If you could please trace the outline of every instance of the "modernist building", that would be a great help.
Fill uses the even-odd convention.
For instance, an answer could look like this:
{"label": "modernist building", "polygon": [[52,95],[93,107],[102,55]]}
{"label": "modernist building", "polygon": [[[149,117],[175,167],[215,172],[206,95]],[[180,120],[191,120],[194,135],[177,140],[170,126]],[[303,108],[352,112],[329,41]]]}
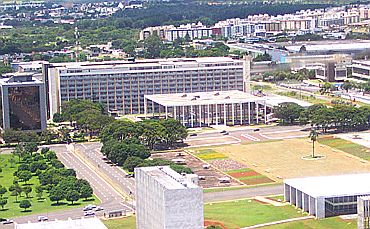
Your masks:
{"label": "modernist building", "polygon": [[144,113],[144,95],[159,94],[186,93],[214,91],[241,90],[239,91],[248,90],[248,80],[250,73],[250,59],[246,57],[245,60],[237,60],[226,57],[210,57],[204,58],[162,59],[131,61],[101,62],[61,63],[44,65],[43,74],[44,81],[47,86],[47,103],[50,118],[55,113],[60,112],[61,103],[73,99],[84,99],[102,102],[110,113],[131,114]]}
{"label": "modernist building", "polygon": [[149,167],[135,168],[136,194],[136,227],[142,229],[173,229],[177,228],[186,229],[204,229],[203,204],[203,191],[197,184],[197,176],[192,174],[185,176],[180,175],[167,166],[159,167]]}
{"label": "modernist building", "polygon": [[316,216],[316,218],[322,218],[340,215],[353,214],[357,214],[357,199],[361,196],[370,194],[370,183],[365,181],[370,180],[370,173],[360,174],[332,176],[314,177],[290,179],[284,181],[284,193],[285,201],[289,202],[293,205],[312,215]]}
{"label": "modernist building", "polygon": [[[231,91],[208,92],[190,93],[167,94],[151,95],[144,95],[144,107],[145,117],[148,113],[148,110],[157,112],[166,118],[170,117],[181,121],[184,126],[193,127],[197,127],[215,125],[244,125],[254,123],[267,123],[267,113],[270,113],[271,109],[267,108],[265,99],[241,91],[233,90]],[[157,114],[152,113],[153,116]]]}
{"label": "modernist building", "polygon": [[361,196],[357,198],[357,204],[358,222],[358,229],[370,229],[370,196]]}
{"label": "modernist building", "polygon": [[2,115],[0,124],[2,129],[10,129],[8,128],[23,130],[27,130],[40,131],[46,128],[45,93],[43,83],[32,76],[32,73],[15,73],[9,78],[0,79],[1,111]]}
{"label": "modernist building", "polygon": [[356,79],[354,80],[368,81],[370,78],[370,61],[366,60],[354,60],[352,63],[352,78]]}
{"label": "modernist building", "polygon": [[68,228],[73,229],[71,228],[80,229],[92,229],[90,228],[99,229],[107,229],[107,228],[103,223],[103,222],[96,217],[91,217],[89,218],[73,219],[73,220],[69,218],[68,220],[60,220],[48,221],[33,223],[30,222],[21,224],[15,224],[14,227],[16,229],[51,229],[49,228],[58,229],[64,229]]}
{"label": "modernist building", "polygon": [[329,63],[321,63],[317,64],[317,68],[315,70],[315,77],[324,81],[329,82],[338,82],[346,80],[348,75],[347,70],[347,65],[342,63],[337,63],[331,62]]}

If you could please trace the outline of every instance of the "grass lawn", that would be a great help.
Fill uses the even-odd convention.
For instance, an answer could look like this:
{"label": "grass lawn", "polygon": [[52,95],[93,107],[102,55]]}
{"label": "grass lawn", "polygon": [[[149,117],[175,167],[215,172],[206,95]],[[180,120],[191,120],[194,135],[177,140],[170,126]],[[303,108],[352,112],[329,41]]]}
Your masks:
{"label": "grass lawn", "polygon": [[343,220],[338,217],[330,217],[332,218],[327,218],[319,220],[315,220],[313,219],[296,222],[287,223],[283,224],[266,227],[263,228],[266,229],[356,229],[357,227],[357,221],[355,220]]}
{"label": "grass lawn", "polygon": [[118,219],[104,220],[102,221],[106,226],[109,229],[135,229],[136,227],[136,218],[133,216],[129,216],[131,217],[127,217]]}
{"label": "grass lawn", "polygon": [[364,159],[366,160],[370,160],[370,153],[368,148],[364,146],[339,138],[327,137],[323,137],[325,138],[319,138],[318,141],[320,143],[328,146],[345,152]]}
{"label": "grass lawn", "polygon": [[212,149],[203,149],[198,151],[200,152],[195,154],[197,155],[196,156],[201,159],[206,160],[213,160],[226,159],[227,157],[227,156]]}
{"label": "grass lawn", "polygon": [[224,223],[227,228],[237,228],[249,226],[269,222],[298,217],[302,217],[304,215],[302,213],[298,212],[298,210],[291,206],[287,206],[275,207],[271,205],[267,204],[262,204],[256,201],[252,200],[241,200],[237,201],[223,202],[221,203],[205,204],[204,208],[205,212],[204,214],[206,220],[216,221]]}
{"label": "grass lawn", "polygon": [[[60,210],[80,207],[92,203],[97,204],[101,203],[95,196],[89,200],[85,201],[81,200],[71,205],[65,201],[62,201],[60,205],[56,206],[52,206],[52,202],[49,200],[48,195],[45,190],[43,195],[44,199],[42,201],[38,201],[36,197],[35,188],[39,183],[37,176],[33,176],[31,180],[26,183],[31,186],[33,190],[29,195],[28,199],[32,205],[30,209],[25,212],[19,207],[19,203],[15,203],[15,197],[10,195],[9,190],[3,197],[7,198],[8,202],[5,206],[4,210],[0,210],[0,218],[12,218],[17,216],[21,216],[39,213],[45,213]],[[14,178],[13,174],[16,170],[17,163],[13,169],[8,161],[13,155],[0,155],[0,164],[3,171],[0,175],[0,184],[8,189],[12,184]],[[25,199],[27,199],[23,192],[19,198],[18,196],[18,201]],[[24,182],[20,182],[20,186],[24,187]],[[17,157],[15,161],[18,161]]]}

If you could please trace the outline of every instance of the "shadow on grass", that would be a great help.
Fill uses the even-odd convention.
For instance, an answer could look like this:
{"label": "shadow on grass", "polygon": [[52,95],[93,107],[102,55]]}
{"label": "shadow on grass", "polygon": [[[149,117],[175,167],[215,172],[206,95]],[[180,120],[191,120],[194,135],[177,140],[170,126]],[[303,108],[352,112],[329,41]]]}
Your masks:
{"label": "shadow on grass", "polygon": [[9,210],[8,208],[3,208],[5,209],[0,209],[1,212]]}
{"label": "shadow on grass", "polygon": [[89,199],[85,199],[81,200],[84,202],[88,202],[96,200],[93,198],[87,198]]}
{"label": "shadow on grass", "polygon": [[58,203],[52,203],[51,206],[60,206],[67,205],[67,203],[65,202],[60,202]]}
{"label": "shadow on grass", "polygon": [[72,203],[74,204],[70,203],[69,202],[68,206],[77,206],[82,204],[80,203]]}
{"label": "shadow on grass", "polygon": [[26,210],[22,210],[21,212],[23,213],[32,212],[32,210],[28,209]]}

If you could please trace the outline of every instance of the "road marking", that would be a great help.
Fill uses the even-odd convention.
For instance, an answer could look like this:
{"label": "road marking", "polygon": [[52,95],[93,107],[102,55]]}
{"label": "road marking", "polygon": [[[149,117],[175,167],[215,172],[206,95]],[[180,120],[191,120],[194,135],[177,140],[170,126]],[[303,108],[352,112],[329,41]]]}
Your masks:
{"label": "road marking", "polygon": [[257,142],[262,140],[260,139],[255,137],[249,134],[241,134],[241,136],[249,140]]}

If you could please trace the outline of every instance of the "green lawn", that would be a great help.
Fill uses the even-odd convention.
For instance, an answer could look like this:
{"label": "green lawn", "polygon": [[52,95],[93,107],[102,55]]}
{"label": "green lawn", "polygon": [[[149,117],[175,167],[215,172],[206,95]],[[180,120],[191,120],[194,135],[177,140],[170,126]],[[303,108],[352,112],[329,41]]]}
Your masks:
{"label": "green lawn", "polygon": [[[48,194],[44,190],[44,198],[41,202],[37,200],[35,190],[35,186],[39,185],[38,177],[33,176],[31,180],[27,182],[33,189],[28,198],[32,205],[30,209],[26,212],[23,211],[23,209],[19,208],[19,203],[15,203],[15,197],[10,195],[9,190],[3,197],[7,198],[8,202],[5,206],[4,210],[0,210],[0,218],[12,218],[17,216],[21,216],[40,213],[45,213],[60,210],[81,207],[81,206],[93,203],[98,205],[100,202],[95,196],[88,201],[81,200],[77,202],[73,205],[68,204],[66,201],[57,206],[51,206],[52,202],[48,199]],[[16,167],[12,168],[10,166],[8,159],[12,157],[12,155],[0,155],[0,164],[3,171],[0,175],[0,184],[8,189],[10,185],[12,185],[14,171],[16,171]],[[18,202],[20,200],[26,199],[25,193],[22,193],[22,196],[18,198]],[[24,186],[24,182],[20,182],[20,186]]]}
{"label": "green lawn", "polygon": [[240,200],[238,201],[223,202],[221,203],[205,204],[204,208],[205,212],[204,214],[206,220],[216,221],[224,223],[227,228],[237,228],[250,226],[263,223],[304,216],[298,210],[291,206],[287,206],[275,207],[271,205],[267,204],[262,204],[256,201],[252,200]]}
{"label": "green lawn", "polygon": [[227,156],[212,149],[203,149],[198,151],[200,152],[195,154],[197,155],[196,156],[201,159],[206,160],[213,160],[226,159],[227,157]]}
{"label": "green lawn", "polygon": [[327,137],[323,137],[325,138],[319,138],[318,141],[320,143],[328,146],[345,152],[364,159],[366,160],[370,160],[370,152],[368,148],[358,144],[339,138]]}
{"label": "green lawn", "polygon": [[117,219],[105,220],[103,222],[107,227],[109,229],[135,229],[136,227],[136,218],[132,216],[129,217]]}
{"label": "green lawn", "polygon": [[357,224],[356,220],[343,220],[338,217],[330,217],[332,218],[327,218],[319,220],[315,220],[313,219],[301,221],[282,224],[273,226],[265,227],[263,228],[266,229],[355,229],[357,228]]}

